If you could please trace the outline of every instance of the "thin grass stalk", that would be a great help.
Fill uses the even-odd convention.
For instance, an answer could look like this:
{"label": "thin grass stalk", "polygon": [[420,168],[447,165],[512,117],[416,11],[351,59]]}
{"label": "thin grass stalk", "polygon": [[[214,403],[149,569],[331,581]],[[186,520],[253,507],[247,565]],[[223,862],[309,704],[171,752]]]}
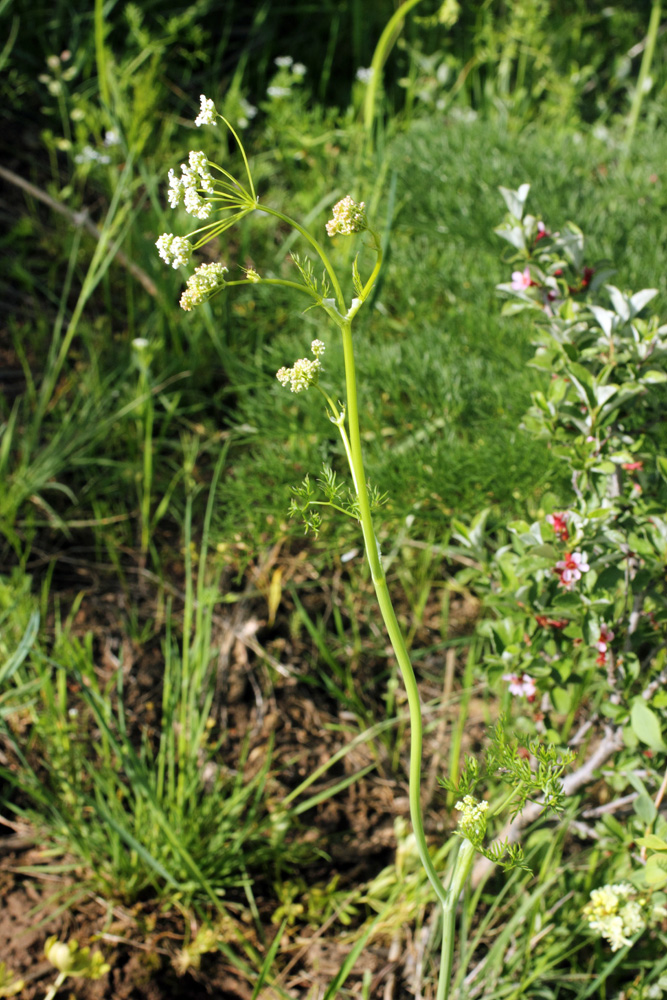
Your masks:
{"label": "thin grass stalk", "polygon": [[184,524],[185,570],[185,600],[183,624],[183,633],[178,714],[178,726],[177,751],[178,771],[176,800],[181,810],[183,806],[185,790],[186,769],[184,765],[190,737],[189,726],[189,700],[188,696],[191,682],[190,671],[192,621],[193,613],[192,556],[191,550],[192,504],[193,500],[192,491],[188,488]]}
{"label": "thin grass stalk", "polygon": [[373,128],[375,120],[377,99],[380,86],[381,74],[389,54],[399,35],[405,18],[411,9],[417,5],[422,0],[407,0],[397,10],[387,23],[381,35],[374,52],[371,63],[371,74],[365,96],[363,112],[364,129],[366,133],[369,152],[372,147],[373,135]]}
{"label": "thin grass stalk", "polygon": [[661,0],[654,0],[652,7],[643,55],[628,122],[625,141],[624,162],[630,153],[641,109],[645,95],[645,85],[648,78],[653,59],[660,21],[661,13]]}

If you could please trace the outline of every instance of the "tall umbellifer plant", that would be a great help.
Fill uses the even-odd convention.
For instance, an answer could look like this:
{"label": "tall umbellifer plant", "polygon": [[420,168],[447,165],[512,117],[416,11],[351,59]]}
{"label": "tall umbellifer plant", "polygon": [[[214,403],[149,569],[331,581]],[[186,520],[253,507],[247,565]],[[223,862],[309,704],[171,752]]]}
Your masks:
{"label": "tall umbellifer plant", "polygon": [[[376,260],[368,277],[362,277],[356,256],[352,268],[353,297],[347,304],[338,275],[323,244],[298,222],[258,199],[245,150],[231,124],[217,112],[212,101],[202,95],[196,126],[224,123],[236,140],[245,169],[242,180],[209,159],[204,151],[191,151],[179,174],[169,171],[169,202],[175,208],[181,205],[203,225],[185,236],[162,234],[156,244],[163,261],[175,268],[187,265],[194,252],[256,210],[273,217],[298,232],[322,265],[321,276],[315,274],[311,257],[292,256],[301,281],[261,276],[255,269],[247,269],[239,279],[230,279],[228,267],[220,262],[199,264],[188,279],[179,304],[188,312],[224,289],[261,283],[289,288],[307,299],[308,307],[320,309],[342,336],[345,371],[345,404],[337,404],[321,383],[326,342],[318,338],[311,342],[311,355],[277,371],[277,379],[286,390],[298,394],[310,389],[321,393],[329,419],[338,428],[349,468],[352,486],[342,485],[327,467],[316,489],[308,478],[293,491],[292,513],[302,515],[307,529],[317,531],[321,521],[320,509],[327,505],[357,521],[360,527],[378,604],[406,687],[410,718],[409,804],[420,859],[443,912],[442,954],[438,990],[440,1000],[447,996],[451,977],[454,914],[456,904],[477,851],[507,866],[519,861],[518,851],[498,847],[488,851],[482,845],[488,818],[499,809],[488,810],[487,802],[477,802],[470,793],[479,777],[474,762],[470,762],[456,790],[460,795],[459,849],[448,873],[437,873],[426,842],[420,799],[423,718],[416,678],[392,603],[372,516],[383,498],[367,484],[362,453],[354,349],[353,324],[377,280],[382,263],[382,243],[367,217],[365,204],[347,196],[337,203],[325,228],[329,237],[365,235]],[[504,744],[502,768],[506,774],[516,765],[514,786],[500,808],[510,802],[515,813],[527,799],[546,792],[548,805],[559,806],[558,780],[566,758],[548,749],[542,756],[541,784],[525,771],[513,750]]]}

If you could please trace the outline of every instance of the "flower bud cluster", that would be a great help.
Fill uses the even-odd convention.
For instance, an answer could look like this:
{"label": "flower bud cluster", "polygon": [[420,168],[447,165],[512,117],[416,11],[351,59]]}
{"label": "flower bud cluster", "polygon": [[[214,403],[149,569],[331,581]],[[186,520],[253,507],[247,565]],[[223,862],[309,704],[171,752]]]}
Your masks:
{"label": "flower bud cluster", "polygon": [[214,103],[212,99],[207,99],[204,95],[200,95],[200,111],[196,118],[194,123],[198,127],[205,124],[218,125],[216,120],[217,114]]}
{"label": "flower bud cluster", "polygon": [[176,269],[187,264],[193,249],[192,245],[188,239],[184,237],[178,237],[170,233],[161,235],[156,242],[156,246],[162,259],[169,265]]}
{"label": "flower bud cluster", "polygon": [[179,178],[172,168],[169,172],[169,188],[168,197],[171,208],[176,208],[183,201],[186,211],[190,214],[202,220],[206,219],[210,216],[213,204],[200,196],[200,189],[209,194],[214,193],[214,180],[208,168],[208,161],[206,155],[203,151],[191,151],[189,155],[189,165],[181,164],[181,174]]}
{"label": "flower bud cluster", "polygon": [[631,943],[631,937],[645,928],[647,923],[642,907],[643,900],[637,900],[634,888],[628,883],[620,883],[593,890],[590,895],[590,902],[583,908],[583,913],[591,929],[598,932],[610,945],[614,952]]}
{"label": "flower bud cluster", "polygon": [[320,359],[325,349],[324,343],[316,338],[311,345],[311,350],[316,359],[312,360],[303,358],[296,361],[292,368],[283,367],[275,374],[278,381],[285,387],[289,387],[291,392],[296,393],[304,391],[312,385],[317,384],[322,365]]}
{"label": "flower bud cluster", "polygon": [[180,302],[181,308],[188,311],[207,300],[214,292],[224,287],[225,283],[224,275],[228,272],[228,268],[220,263],[201,264],[187,280],[185,291],[181,294]]}
{"label": "flower bud cluster", "polygon": [[337,234],[346,235],[367,230],[367,221],[365,207],[365,203],[356,203],[350,196],[346,196],[334,206],[332,219],[326,223],[327,234],[331,237]]}
{"label": "flower bud cluster", "polygon": [[459,828],[462,835],[474,843],[480,842],[486,832],[486,813],[488,809],[488,802],[484,801],[479,802],[471,795],[467,795],[461,800],[455,803],[455,808],[461,812],[461,816],[459,820]]}

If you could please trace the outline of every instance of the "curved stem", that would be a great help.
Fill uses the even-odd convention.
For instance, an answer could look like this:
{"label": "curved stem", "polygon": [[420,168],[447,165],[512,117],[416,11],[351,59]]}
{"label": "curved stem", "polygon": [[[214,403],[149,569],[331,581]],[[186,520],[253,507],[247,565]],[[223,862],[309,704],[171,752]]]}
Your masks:
{"label": "curved stem", "polygon": [[245,167],[253,200],[256,200],[256,195],[251,173],[248,161],[244,147],[237,133],[227,119],[224,116],[220,115],[219,116],[231,132],[237,143],[241,152]]}
{"label": "curved stem", "polygon": [[382,266],[383,256],[381,241],[378,234],[375,231],[368,229],[374,241],[373,249],[376,251],[377,255],[376,263],[370,276],[363,289],[361,299],[365,300],[373,286]]}
{"label": "curved stem", "polygon": [[305,285],[287,280],[283,279],[267,278],[260,278],[259,282],[248,279],[239,279],[225,282],[225,287],[263,284],[278,285],[298,290],[308,295],[312,298],[319,304],[321,300],[319,295]]}
{"label": "curved stem", "polygon": [[400,32],[404,20],[408,12],[422,0],[406,0],[403,4],[397,9],[386,25],[375,48],[371,63],[371,76],[368,84],[364,102],[364,128],[369,138],[371,132],[375,115],[375,109],[377,96],[380,86],[380,75],[389,54]]}
{"label": "curved stem", "polygon": [[280,212],[263,204],[257,204],[257,210],[265,212],[278,218],[300,233],[311,245],[315,250],[322,261],[331,281],[336,297],[339,311],[343,313],[346,311],[345,300],[336,274],[327,255],[318,241],[304,228],[294,220]]}
{"label": "curved stem", "polygon": [[389,594],[388,587],[373,526],[363,464],[358,409],[355,366],[350,321],[343,321],[341,325],[343,339],[347,397],[347,413],[350,449],[350,463],[358,498],[360,522],[374,586],[381,612],[406,688],[410,718],[409,802],[411,818],[421,861],[435,892],[444,907],[448,904],[449,897],[433,864],[427,845],[422,818],[420,792],[423,724],[419,694],[414,672]]}

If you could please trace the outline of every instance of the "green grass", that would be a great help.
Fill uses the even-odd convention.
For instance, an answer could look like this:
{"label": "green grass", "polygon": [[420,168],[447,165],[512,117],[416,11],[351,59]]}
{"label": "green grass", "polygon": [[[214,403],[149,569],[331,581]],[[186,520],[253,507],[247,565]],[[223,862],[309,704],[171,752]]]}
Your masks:
{"label": "green grass", "polygon": [[[391,499],[385,514],[389,524],[416,510],[421,519],[441,524],[451,510],[458,516],[492,505],[502,517],[537,508],[544,490],[567,490],[558,466],[540,444],[519,429],[519,422],[543,376],[525,365],[532,354],[528,322],[502,319],[495,284],[508,279],[509,266],[502,263],[503,245],[493,231],[505,210],[497,188],[531,181],[530,210],[542,214],[551,228],[575,219],[588,238],[587,261],[613,260],[619,269],[614,279],[621,287],[655,286],[665,295],[666,256],[659,226],[665,194],[658,179],[665,143],[659,133],[647,133],[629,167],[618,166],[616,145],[589,133],[555,135],[537,128],[515,133],[489,123],[448,120],[444,126],[422,121],[385,150],[389,172],[396,172],[397,210],[393,221],[389,260],[379,293],[360,327],[357,343],[368,474]],[[277,368],[305,354],[314,335],[327,341],[323,385],[335,395],[342,385],[342,352],[333,333],[307,316],[290,313],[286,297],[263,324],[267,303],[259,296],[251,313],[246,296],[232,304],[237,326],[254,338],[254,349],[248,354],[240,332],[222,398],[230,396],[242,446],[232,449],[231,474],[222,482],[216,523],[221,534],[267,531],[267,517],[274,525],[283,522],[291,484],[318,472],[323,460],[342,466],[340,450],[317,397],[288,397],[272,379]],[[213,308],[231,317],[229,302]]]}
{"label": "green grass", "polygon": [[[232,3],[222,33],[215,5],[206,0],[165,19],[155,3],[117,10],[93,46],[94,11],[73,11],[63,1],[35,13],[32,37],[23,25],[1,90],[12,113],[42,130],[49,164],[17,162],[47,196],[74,212],[90,210],[100,235],[94,238],[70,217],[51,216],[34,197],[2,243],[18,313],[9,326],[27,389],[14,407],[2,400],[0,515],[9,561],[27,565],[34,550],[55,566],[62,543],[114,568],[127,598],[135,596],[132,572],[147,565],[169,586],[174,570],[187,595],[162,643],[162,699],[155,731],[135,720],[121,672],[101,682],[90,637],[79,642],[64,627],[53,644],[42,635],[32,656],[37,603],[28,590],[41,588],[46,621],[50,570],[33,583],[21,572],[0,587],[0,721],[22,771],[7,773],[6,807],[42,826],[55,858],[72,854],[83,884],[126,902],[147,898],[214,910],[225,892],[253,901],[254,881],[261,883],[267,913],[288,868],[299,863],[300,817],[365,774],[350,766],[319,783],[353,746],[369,743],[370,763],[400,787],[404,724],[392,666],[368,605],[366,581],[355,559],[350,579],[326,588],[320,581],[359,540],[357,526],[331,515],[304,577],[284,589],[278,641],[293,641],[309,691],[348,713],[339,725],[349,743],[291,794],[276,823],[265,800],[276,791],[270,749],[260,772],[249,778],[243,753],[209,785],[200,766],[221,751],[207,727],[212,695],[212,612],[218,600],[235,600],[245,562],[259,565],[275,540],[302,530],[286,520],[290,486],[329,462],[340,473],[345,461],[317,395],[289,396],[275,380],[276,369],[304,355],[316,335],[327,343],[323,384],[336,399],[343,388],[342,356],[335,332],[298,310],[290,294],[230,290],[199,314],[187,316],[176,307],[183,278],[158,262],[154,239],[185,221],[166,207],[165,172],[205,139],[189,123],[202,89],[229,110],[245,95],[261,107],[248,142],[263,198],[321,233],[332,201],[350,191],[368,201],[378,229],[390,229],[391,241],[381,284],[358,326],[357,355],[368,476],[390,498],[380,517],[396,594],[424,685],[441,699],[443,651],[468,639],[448,639],[446,611],[460,583],[443,580],[443,554],[452,522],[490,506],[492,526],[538,509],[546,491],[567,498],[569,486],[546,450],[518,427],[541,376],[529,367],[531,329],[524,319],[503,320],[494,286],[509,276],[494,229],[505,211],[497,187],[532,183],[529,207],[555,229],[572,218],[589,238],[588,260],[613,259],[619,287],[657,286],[664,301],[667,270],[663,237],[665,140],[658,129],[640,128],[631,155],[623,164],[623,125],[612,117],[625,108],[630,85],[617,63],[642,37],[649,11],[588,11],[573,0],[567,19],[540,3],[466,5],[453,31],[428,28],[449,65],[448,89],[470,54],[476,60],[451,110],[419,120],[417,53],[428,49],[423,21],[411,20],[392,55],[385,108],[404,106],[396,78],[407,73],[405,133],[396,119],[379,122],[374,159],[357,125],[363,91],[352,81],[358,65],[369,65],[375,35],[361,0],[293,5],[273,13],[262,3],[233,31],[241,6]],[[465,899],[459,948],[476,972],[472,997],[610,997],[633,978],[632,956],[616,963],[598,946],[595,966],[585,958],[579,911],[591,886],[619,877],[615,858],[588,853],[543,829],[528,835],[527,847],[543,882],[518,874],[481,890],[481,917]],[[353,898],[361,915],[349,934],[351,949],[382,930],[387,945],[405,918],[423,920],[423,876],[391,867],[380,889],[374,880]],[[269,219],[249,219],[215,251],[223,261],[294,278],[287,251],[303,248]],[[311,61],[304,91],[280,105],[264,99],[286,32],[300,11],[290,54]],[[458,715],[445,769],[454,774],[471,704],[475,644],[452,696]],[[37,79],[49,54],[71,47],[75,73],[52,94]],[[89,142],[99,148],[109,127],[124,137],[106,165],[78,165],[74,156]],[[648,117],[661,120],[664,53],[658,51]],[[130,342],[136,336],[150,340],[151,366],[141,378]],[[136,602],[128,609],[128,632],[149,635],[153,628]],[[225,559],[234,563],[239,577],[221,596],[216,574]],[[585,89],[572,60],[597,64],[595,87]],[[579,115],[593,119],[597,109],[611,131],[579,128]],[[24,740],[9,725],[17,709],[31,718]],[[342,241],[331,252],[350,272],[350,245]],[[380,28],[394,8],[383,2],[372,9]],[[215,135],[216,153],[229,164],[236,154]],[[323,891],[332,913],[348,891]],[[542,97],[540,55],[547,59],[548,96]],[[140,280],[116,255],[119,248],[148,281]],[[206,524],[197,573],[191,558]],[[487,688],[479,698],[488,717],[493,707]],[[322,18],[316,47],[311,40],[313,18]],[[264,614],[265,587],[251,595]],[[369,729],[385,704],[389,719]],[[221,551],[206,564],[206,545]],[[271,694],[283,683],[268,673]],[[350,109],[338,114],[323,98]]]}

